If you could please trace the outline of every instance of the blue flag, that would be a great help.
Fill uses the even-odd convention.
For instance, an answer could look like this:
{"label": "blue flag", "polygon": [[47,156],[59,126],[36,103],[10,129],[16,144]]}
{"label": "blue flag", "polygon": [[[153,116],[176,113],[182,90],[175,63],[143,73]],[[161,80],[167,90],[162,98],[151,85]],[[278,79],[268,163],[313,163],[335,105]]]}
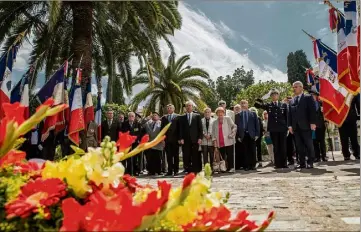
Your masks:
{"label": "blue flag", "polygon": [[[39,91],[37,94],[37,97],[40,102],[40,103],[44,103],[47,99],[53,97],[53,95],[57,94],[58,91],[55,91],[59,89],[57,88],[64,88],[64,67],[62,66],[57,71]],[[54,101],[56,97],[57,96],[54,96]],[[63,90],[59,91],[62,92]]]}

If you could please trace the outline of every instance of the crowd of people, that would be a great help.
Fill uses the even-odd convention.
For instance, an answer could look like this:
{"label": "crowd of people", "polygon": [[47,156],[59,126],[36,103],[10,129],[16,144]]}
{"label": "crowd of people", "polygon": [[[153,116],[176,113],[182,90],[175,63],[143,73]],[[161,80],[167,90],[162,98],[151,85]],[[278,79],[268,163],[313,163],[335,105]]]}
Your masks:
{"label": "crowd of people", "polygon": [[[150,140],[154,139],[167,124],[171,123],[163,142],[141,154],[125,160],[124,165],[128,174],[135,175],[140,174],[174,176],[180,174],[180,156],[182,156],[183,164],[183,173],[200,172],[206,163],[213,164],[219,158],[225,161],[226,165],[225,172],[234,172],[242,169],[247,171],[262,167],[262,142],[266,144],[267,151],[275,168],[282,169],[294,164],[296,168],[313,168],[313,163],[328,160],[325,139],[327,124],[323,117],[322,103],[318,98],[318,93],[313,91],[305,94],[302,82],[294,82],[293,87],[294,96],[279,100],[280,92],[276,88],[270,91],[271,102],[265,103],[262,99],[257,99],[254,107],[249,107],[247,100],[243,100],[229,110],[225,101],[220,101],[214,112],[209,108],[205,108],[202,115],[194,110],[192,101],[185,102],[183,115],[176,114],[174,104],[167,105],[167,113],[161,117],[158,112],[154,112],[149,116],[143,118],[132,111],[126,115],[122,114],[116,119],[112,110],[106,111],[106,117],[101,126],[101,137],[110,136],[111,140],[117,141],[120,132],[128,132],[137,138],[131,147],[136,147],[145,133],[149,135]],[[356,122],[359,118],[359,96],[354,98],[349,114],[343,125],[339,129],[344,160],[349,160],[351,155],[348,142],[351,142],[353,154],[356,159],[360,157]],[[45,143],[38,145],[39,137],[36,129],[29,134],[31,154],[43,153],[43,159],[51,159],[49,152],[55,147]],[[91,122],[88,126],[87,132],[82,137],[84,149],[98,146],[97,123]],[[64,154],[66,137],[55,136],[53,142],[57,140],[63,149]],[[262,118],[258,116],[258,109],[263,110]],[[215,154],[221,154],[217,158]]]}

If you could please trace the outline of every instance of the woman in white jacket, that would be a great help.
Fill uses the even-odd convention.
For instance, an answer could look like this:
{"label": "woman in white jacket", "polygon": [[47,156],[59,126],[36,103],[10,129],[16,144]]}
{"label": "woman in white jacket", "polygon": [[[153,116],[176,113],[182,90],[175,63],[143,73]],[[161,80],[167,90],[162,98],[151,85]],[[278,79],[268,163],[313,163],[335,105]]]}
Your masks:
{"label": "woman in white jacket", "polygon": [[235,141],[235,137],[237,129],[237,126],[233,122],[231,118],[225,115],[225,111],[222,107],[218,107],[215,112],[218,118],[213,122],[212,133],[212,138],[214,145],[215,149],[218,149],[223,159],[227,161],[227,171],[234,172],[234,151],[233,146]]}

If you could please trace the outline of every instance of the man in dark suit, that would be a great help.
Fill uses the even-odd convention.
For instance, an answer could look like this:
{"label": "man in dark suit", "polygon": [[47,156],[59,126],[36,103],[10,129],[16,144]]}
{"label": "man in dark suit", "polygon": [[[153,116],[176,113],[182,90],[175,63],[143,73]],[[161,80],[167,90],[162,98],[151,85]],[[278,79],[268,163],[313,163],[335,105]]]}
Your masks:
{"label": "man in dark suit", "polygon": [[274,159],[276,168],[287,168],[287,130],[288,132],[287,122],[288,112],[286,104],[279,101],[279,91],[276,89],[271,89],[270,94],[273,101],[269,103],[265,103],[260,99],[256,99],[255,107],[257,107],[266,110],[268,113],[268,122],[267,129],[270,133],[271,138],[274,150]]}
{"label": "man in dark suit", "polygon": [[[315,102],[312,96],[307,94],[303,94],[303,85],[301,81],[297,81],[293,83],[293,90],[295,97],[291,101],[289,107],[289,117],[288,124],[289,132],[294,134],[296,143],[296,149],[299,155],[300,165],[296,168],[313,168],[313,164],[315,156],[313,143],[312,136],[312,130],[316,130],[316,113]],[[306,155],[308,158],[306,167]]]}
{"label": "man in dark suit", "polygon": [[114,119],[114,113],[112,110],[108,110],[106,113],[106,115],[107,119],[102,122],[101,129],[102,140],[103,140],[105,136],[109,136],[111,139],[111,141],[116,141],[118,140],[118,136],[120,129],[118,122]]}
{"label": "man in dark suit", "polygon": [[201,156],[199,152],[199,146],[200,146],[203,134],[201,119],[200,115],[193,112],[193,103],[189,101],[185,103],[186,113],[179,117],[179,142],[182,147],[183,159],[184,171],[187,173],[193,172],[197,173],[201,171],[202,169]]}
{"label": "man in dark suit", "polygon": [[249,111],[248,106],[248,100],[241,100],[241,105],[242,111],[235,116],[238,117],[234,120],[237,122],[237,136],[239,137],[236,139],[242,143],[242,151],[243,167],[245,171],[252,170],[256,170],[256,141],[260,135],[260,127],[258,118],[256,113]]}
{"label": "man in dark suit", "polygon": [[351,103],[349,112],[344,122],[340,128],[339,127],[340,141],[341,139],[342,152],[345,160],[350,160],[351,152],[350,154],[350,150],[349,139],[351,142],[351,146],[355,159],[360,159],[360,148],[359,143],[357,138],[358,134],[357,129],[357,120],[360,120],[360,102],[359,95],[355,97],[354,97]]}
{"label": "man in dark suit", "polygon": [[329,159],[326,155],[326,145],[325,140],[327,121],[325,121],[323,114],[322,108],[322,104],[318,99],[319,94],[317,91],[311,90],[310,93],[313,97],[315,101],[316,115],[316,128],[315,135],[316,135],[313,141],[315,154],[315,162],[320,162],[322,158],[322,161],[326,161]]}
{"label": "man in dark suit", "polygon": [[164,142],[165,148],[165,153],[167,158],[168,168],[166,175],[166,176],[177,175],[179,171],[179,148],[178,137],[179,135],[177,129],[178,131],[178,119],[179,115],[174,113],[175,108],[173,104],[168,104],[167,107],[167,112],[168,114],[163,116],[161,119],[161,131],[168,123],[172,123],[166,133],[166,137]]}
{"label": "man in dark suit", "polygon": [[[121,131],[124,133],[128,131],[130,132],[130,135],[135,136],[137,137],[135,141],[132,145],[132,149],[133,149],[138,146],[141,139],[145,133],[145,131],[141,123],[136,120],[135,119],[136,116],[134,112],[129,112],[128,115],[128,121],[124,122]],[[137,154],[137,155],[132,157],[125,160],[126,173],[133,175],[138,176],[140,172],[141,156],[141,154]]]}

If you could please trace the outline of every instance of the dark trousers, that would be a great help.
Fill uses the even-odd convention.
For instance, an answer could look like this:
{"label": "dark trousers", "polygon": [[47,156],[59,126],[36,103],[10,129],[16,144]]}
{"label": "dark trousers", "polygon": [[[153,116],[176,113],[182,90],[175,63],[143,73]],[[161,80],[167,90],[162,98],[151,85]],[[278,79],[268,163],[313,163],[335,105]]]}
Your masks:
{"label": "dark trousers", "polygon": [[161,172],[165,173],[166,171],[166,155],[165,151],[162,151],[161,158]]}
{"label": "dark trousers", "polygon": [[227,163],[227,170],[234,168],[234,149],[232,144],[231,146],[227,146],[219,148],[219,151],[222,157]]}
{"label": "dark trousers", "polygon": [[287,157],[288,163],[292,165],[293,163],[294,165],[294,159],[293,157],[295,149],[294,146],[294,137],[290,132],[288,136],[287,135],[286,143],[286,147]]}
{"label": "dark trousers", "polygon": [[235,168],[238,170],[242,168],[240,167],[244,167],[244,161],[242,153],[242,143],[237,140],[235,146]]}
{"label": "dark trousers", "polygon": [[150,174],[154,175],[155,173],[160,174],[161,172],[161,160],[162,152],[163,151],[154,149],[150,149],[145,151],[146,161],[147,165],[146,166],[149,174]]}
{"label": "dark trousers", "polygon": [[256,143],[256,149],[257,161],[260,162],[262,161],[262,151],[261,147],[262,147],[261,145],[262,141],[262,137],[260,137],[255,141]]}
{"label": "dark trousers", "polygon": [[184,141],[184,143],[182,147],[183,159],[184,170],[189,173],[190,172],[198,173],[199,172],[203,169],[202,168],[201,156],[199,152],[199,144],[197,143],[193,143],[190,141]]}
{"label": "dark trousers", "polygon": [[[125,172],[126,174],[135,175],[139,174],[140,170],[139,169],[139,164],[141,161],[141,154],[138,154],[134,156],[129,158],[122,162],[125,167]],[[138,145],[137,143],[132,145],[132,150],[136,148]]]}
{"label": "dark trousers", "polygon": [[313,140],[314,147],[315,153],[315,158],[318,160],[327,158],[326,157],[326,149],[325,136],[325,132],[326,128],[324,127],[318,128],[320,127],[316,128],[316,139]]}
{"label": "dark trousers", "polygon": [[256,144],[254,139],[250,137],[248,133],[246,134],[245,134],[243,139],[242,142],[242,157],[243,161],[242,161],[244,170],[245,169],[248,169],[255,168],[257,162],[256,159]]}
{"label": "dark trousers", "polygon": [[37,158],[41,158],[41,155],[40,157],[39,152],[38,145],[32,145],[31,143],[28,147],[27,151],[26,152],[26,157],[29,161],[29,159]]}
{"label": "dark trousers", "polygon": [[351,142],[351,147],[354,153],[354,156],[358,158],[359,156],[360,158],[360,147],[357,138],[357,126],[356,121],[345,121],[341,127],[339,129],[340,138],[341,142],[343,156],[348,159],[351,155],[349,148],[350,148],[349,143],[349,139]]}
{"label": "dark trousers", "polygon": [[275,167],[278,168],[283,168],[287,166],[287,132],[270,132],[270,136],[273,144],[274,155]]}
{"label": "dark trousers", "polygon": [[167,159],[168,167],[168,173],[171,174],[177,174],[179,171],[179,145],[176,143],[166,143],[165,147],[165,151]]}
{"label": "dark trousers", "polygon": [[308,157],[308,159],[307,163],[312,166],[314,159],[315,155],[314,150],[312,136],[312,131],[310,130],[302,130],[298,128],[294,131],[294,133],[297,150],[299,157],[299,161],[301,166],[305,166],[306,164],[306,157]]}
{"label": "dark trousers", "polygon": [[202,145],[203,164],[204,166],[206,163],[210,163],[211,166],[211,168],[214,160],[214,147],[212,146]]}

